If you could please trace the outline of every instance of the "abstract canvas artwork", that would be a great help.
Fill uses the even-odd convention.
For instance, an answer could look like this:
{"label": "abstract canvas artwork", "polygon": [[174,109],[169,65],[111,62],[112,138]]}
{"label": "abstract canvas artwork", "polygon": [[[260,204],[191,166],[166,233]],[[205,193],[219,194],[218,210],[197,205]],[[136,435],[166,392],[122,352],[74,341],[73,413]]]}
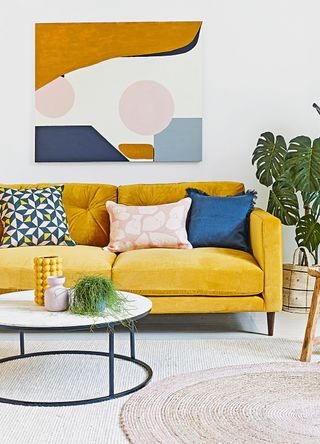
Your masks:
{"label": "abstract canvas artwork", "polygon": [[36,67],[35,104],[36,108],[35,153],[35,162],[68,162],[113,161],[136,162],[201,161],[202,151],[201,21],[183,22],[134,22],[102,23],[38,23],[35,28],[36,44]]}

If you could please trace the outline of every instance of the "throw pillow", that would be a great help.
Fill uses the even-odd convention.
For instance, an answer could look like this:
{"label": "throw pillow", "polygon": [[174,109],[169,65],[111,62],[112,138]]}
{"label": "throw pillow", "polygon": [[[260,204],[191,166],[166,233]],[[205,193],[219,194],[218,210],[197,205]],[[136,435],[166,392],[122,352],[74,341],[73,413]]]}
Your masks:
{"label": "throw pillow", "polygon": [[5,248],[23,246],[50,245],[61,245],[72,246],[76,244],[71,238],[68,228],[68,224],[62,200],[62,196],[64,185],[43,188],[21,189],[21,190],[10,188],[0,187],[0,199],[1,219],[3,226],[3,233],[0,248]]}
{"label": "throw pillow", "polygon": [[256,197],[256,191],[249,191],[242,195],[221,197],[222,196],[209,196],[200,190],[188,188],[186,193],[192,198],[192,202],[188,224],[188,239],[194,247],[215,247],[230,248],[250,252],[249,221],[250,212],[253,210]]}
{"label": "throw pillow", "polygon": [[192,248],[191,244],[188,242],[186,228],[186,219],[191,203],[191,199],[187,197],[177,202],[168,204],[145,206],[129,206],[116,203],[112,201],[107,201],[106,204],[110,219],[110,241],[106,249],[112,252],[120,252],[137,249],[152,248],[167,248],[188,249]]}

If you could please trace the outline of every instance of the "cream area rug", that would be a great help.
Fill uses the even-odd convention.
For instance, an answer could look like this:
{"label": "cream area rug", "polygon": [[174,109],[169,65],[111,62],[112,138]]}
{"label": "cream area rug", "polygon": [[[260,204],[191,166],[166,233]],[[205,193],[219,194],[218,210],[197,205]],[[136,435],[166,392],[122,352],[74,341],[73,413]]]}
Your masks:
{"label": "cream area rug", "polygon": [[226,444],[233,443],[312,444],[320,443],[320,368],[319,364],[285,363],[264,364],[226,367],[181,375],[161,381],[133,396],[124,406],[121,417],[122,426],[131,443],[168,443],[172,444],[209,443]]}
{"label": "cream area rug", "polygon": [[[221,392],[227,380],[231,390],[221,406],[221,416],[230,414],[238,427],[239,416],[231,415],[232,409],[237,410],[235,399],[239,385],[239,395],[245,396],[245,384],[251,397],[255,394],[251,386],[251,378],[255,389],[264,385],[266,380],[255,374],[248,376],[243,369],[231,369],[235,365],[262,364],[270,362],[298,362],[302,342],[275,338],[176,340],[139,340],[137,335],[136,351],[137,357],[150,364],[154,371],[154,376],[150,385],[133,396],[96,404],[72,407],[28,407],[0,404],[0,444],[120,444],[129,442],[120,425],[120,415],[123,405],[128,401],[122,418],[129,418],[127,422],[123,419],[126,430],[133,442],[142,444],[184,442],[182,437],[180,441],[143,439],[146,424],[142,424],[141,434],[137,437],[135,427],[129,430],[133,423],[142,420],[133,414],[137,405],[135,396],[148,396],[149,390],[158,390],[157,381],[190,372],[199,372],[199,399],[205,400],[203,391],[207,392],[208,399],[198,412],[210,422],[214,414],[211,408],[205,409],[205,405],[212,404],[217,394]],[[9,397],[30,400],[68,400],[102,396],[108,392],[108,365],[106,357],[55,355],[28,359],[0,364],[0,397]],[[299,411],[299,403],[301,376],[300,372],[295,386],[291,376],[273,377],[277,382],[274,394],[265,398],[266,403],[279,397],[275,411],[270,403],[269,427],[279,428],[279,418],[283,417],[289,425],[298,422],[305,434],[304,417],[308,418],[309,432],[317,431],[320,420],[315,425],[310,408],[318,408],[317,414],[320,419],[319,405],[315,405],[312,391],[308,391],[310,404]],[[88,333],[88,341],[69,339],[57,342],[50,341],[34,342],[31,335],[26,335],[26,352],[62,349],[107,350],[107,342],[96,338],[94,333]],[[117,361],[115,366],[116,390],[125,389],[140,382],[144,377],[144,371],[129,363]],[[187,410],[187,405],[179,401],[189,399],[191,403],[198,403],[188,392],[194,384],[188,383],[190,376],[184,376],[186,391],[179,400],[179,393],[166,401],[173,406],[173,415],[177,415],[177,402],[181,407],[181,413],[196,415],[196,410]],[[18,354],[18,341],[2,341],[0,332],[0,357]],[[257,399],[256,395],[247,406],[247,411],[242,403],[239,413],[242,417],[247,413],[256,421],[262,412],[255,403]],[[289,410],[282,394],[288,384],[291,394],[296,386],[295,410]],[[116,352],[128,354],[128,341],[116,339]],[[314,385],[314,393],[320,394],[319,383]],[[206,375],[220,375],[214,381]],[[237,372],[228,378],[225,371]],[[133,408],[129,416],[125,416],[130,408],[130,402]],[[302,389],[310,388],[304,380]],[[196,440],[187,442],[202,442],[198,435]],[[205,385],[200,387],[204,375]],[[313,359],[320,359],[316,352]],[[317,375],[313,369],[311,376]],[[250,426],[248,420],[244,426]],[[228,367],[221,370],[217,367]],[[144,409],[144,414],[150,414]]]}

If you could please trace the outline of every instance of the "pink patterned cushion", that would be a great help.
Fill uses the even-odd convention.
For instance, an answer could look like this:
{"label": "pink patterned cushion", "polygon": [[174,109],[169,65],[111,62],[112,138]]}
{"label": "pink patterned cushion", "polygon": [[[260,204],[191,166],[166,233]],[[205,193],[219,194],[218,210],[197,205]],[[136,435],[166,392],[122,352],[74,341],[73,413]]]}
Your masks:
{"label": "pink patterned cushion", "polygon": [[186,225],[186,219],[191,203],[191,198],[187,197],[177,202],[168,204],[148,206],[129,206],[109,201],[105,202],[110,219],[110,241],[106,249],[112,252],[122,252],[135,249],[154,248],[166,248],[191,249],[192,247],[187,238]]}

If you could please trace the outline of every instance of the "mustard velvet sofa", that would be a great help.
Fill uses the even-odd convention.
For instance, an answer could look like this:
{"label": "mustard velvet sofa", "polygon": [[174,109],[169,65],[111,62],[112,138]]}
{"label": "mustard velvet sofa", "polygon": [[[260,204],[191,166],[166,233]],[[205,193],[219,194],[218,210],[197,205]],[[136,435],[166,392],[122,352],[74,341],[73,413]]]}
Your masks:
{"label": "mustard velvet sofa", "polygon": [[[71,286],[81,274],[100,274],[112,279],[119,290],[137,293],[149,297],[153,304],[152,314],[239,312],[267,312],[268,330],[269,335],[273,334],[274,313],[282,310],[282,254],[281,223],[277,218],[260,209],[255,209],[250,215],[250,235],[253,254],[231,249],[210,247],[187,250],[165,249],[147,249],[124,252],[118,255],[101,249],[109,242],[109,218],[104,203],[109,200],[128,205],[150,205],[174,202],[185,197],[187,187],[197,188],[211,195],[236,195],[244,190],[243,184],[235,182],[186,182],[166,184],[143,184],[119,186],[104,184],[65,184],[63,199],[68,219],[71,236],[78,245],[74,247],[52,246],[27,247],[0,249],[0,293],[34,288],[33,258],[37,256],[60,255],[63,259],[63,266],[67,286]],[[49,184],[12,184],[7,186],[18,188],[40,188]]]}

